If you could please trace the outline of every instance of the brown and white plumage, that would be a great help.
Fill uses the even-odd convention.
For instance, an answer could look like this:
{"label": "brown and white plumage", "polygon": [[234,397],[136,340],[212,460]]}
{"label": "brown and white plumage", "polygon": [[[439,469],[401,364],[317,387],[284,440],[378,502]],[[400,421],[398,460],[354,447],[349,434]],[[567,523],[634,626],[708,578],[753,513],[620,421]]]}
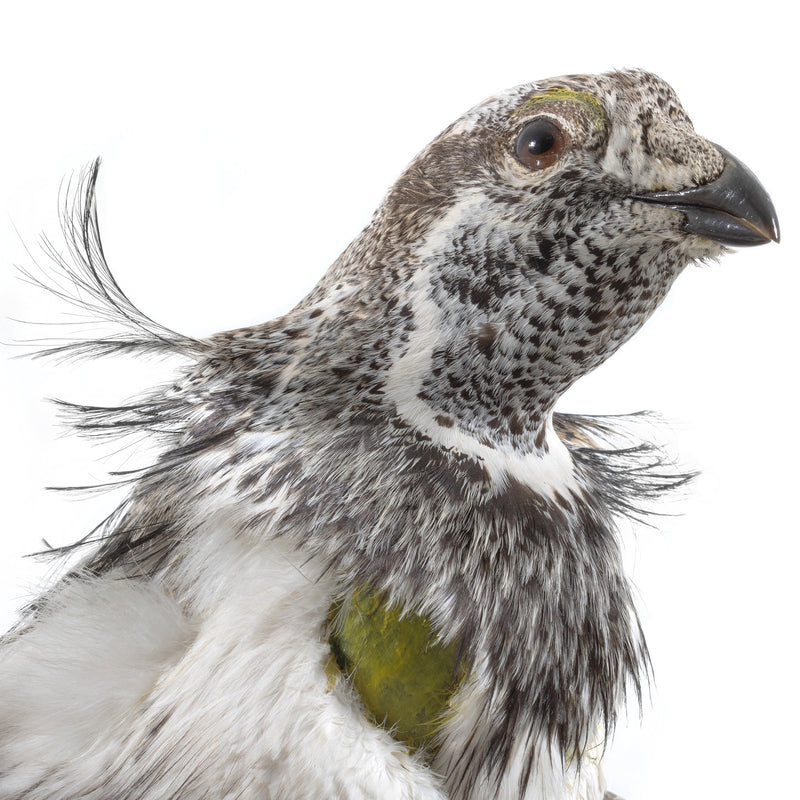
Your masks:
{"label": "brown and white plumage", "polygon": [[[167,349],[189,359],[173,384],[118,409],[71,408],[77,427],[93,435],[148,432],[160,439],[161,457],[132,478],[129,497],[100,530],[99,542],[80,568],[38,601],[0,650],[0,797],[199,797],[600,798],[604,790],[599,757],[627,688],[640,693],[649,661],[619,553],[613,517],[685,479],[668,473],[653,447],[615,445],[614,422],[553,414],[556,398],[640,329],[686,264],[722,254],[724,244],[752,244],[778,237],[774,213],[763,189],[734,157],[697,135],[669,86],[646,72],[621,72],[598,76],[570,76],[518,87],[475,107],[433,141],[406,169],[368,226],[300,305],[279,320],[197,341],[168,332],[133,308],[106,269],[94,214],[94,170],[70,237],[75,243],[71,273],[102,312],[126,326],[120,336],[71,348],[75,354]],[[328,619],[332,603],[364,585],[401,607],[429,619],[443,641],[457,643],[465,674],[433,747],[414,753],[365,714],[349,681],[329,681]]]}

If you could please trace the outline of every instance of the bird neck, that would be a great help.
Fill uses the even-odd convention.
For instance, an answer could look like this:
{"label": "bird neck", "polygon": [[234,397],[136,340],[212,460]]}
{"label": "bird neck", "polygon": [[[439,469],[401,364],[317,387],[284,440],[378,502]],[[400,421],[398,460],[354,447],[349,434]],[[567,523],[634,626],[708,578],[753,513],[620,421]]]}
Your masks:
{"label": "bird neck", "polygon": [[[383,394],[407,423],[436,431],[436,441],[468,438],[486,446],[523,455],[547,454],[550,416],[557,399],[578,378],[605,360],[640,326],[659,303],[673,277],[661,275],[655,255],[651,266],[621,281],[631,269],[631,243],[618,237],[605,247],[602,261],[582,244],[589,235],[578,224],[565,234],[541,233],[525,241],[496,226],[488,230],[483,218],[490,213],[478,194],[450,210],[407,253],[375,248],[381,268],[368,273],[369,284],[358,293],[358,304],[379,296],[387,313],[380,322],[388,350],[379,371],[384,375]],[[372,246],[364,243],[349,255],[363,259]],[[339,280],[348,270],[346,258],[335,273]],[[346,338],[345,325],[338,329]]]}
{"label": "bird neck", "polygon": [[[534,352],[522,359],[519,344],[508,332],[504,324],[479,311],[466,314],[462,304],[453,301],[453,294],[437,292],[439,273],[430,267],[421,267],[410,279],[406,295],[410,314],[403,338],[405,342],[386,371],[384,393],[387,400],[394,404],[399,416],[434,440],[473,455],[479,455],[488,449],[524,456],[547,456],[553,439],[551,419],[554,403],[571,379],[553,374],[549,364]],[[528,342],[526,348],[536,350],[536,343]]]}

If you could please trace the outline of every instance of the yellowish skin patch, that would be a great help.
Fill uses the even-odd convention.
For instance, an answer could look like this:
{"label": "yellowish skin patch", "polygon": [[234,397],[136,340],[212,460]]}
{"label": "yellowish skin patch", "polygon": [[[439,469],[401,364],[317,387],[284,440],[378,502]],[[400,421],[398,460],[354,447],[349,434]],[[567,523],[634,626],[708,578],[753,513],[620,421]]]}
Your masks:
{"label": "yellowish skin patch", "polygon": [[386,606],[381,597],[366,590],[355,591],[349,602],[335,604],[330,611],[332,660],[328,668],[329,680],[336,667],[349,678],[375,722],[391,730],[394,736],[414,749],[424,746],[429,750],[435,750],[434,738],[451,708],[452,698],[465,678],[466,668],[458,659],[457,647],[440,642],[428,619],[412,613],[402,614],[400,609]]}
{"label": "yellowish skin patch", "polygon": [[565,87],[555,87],[530,98],[516,111],[515,115],[527,114],[543,103],[562,102],[578,102],[584,105],[589,112],[592,120],[596,127],[603,129],[607,127],[608,122],[605,110],[601,102],[595,97],[588,93],[569,89]]}

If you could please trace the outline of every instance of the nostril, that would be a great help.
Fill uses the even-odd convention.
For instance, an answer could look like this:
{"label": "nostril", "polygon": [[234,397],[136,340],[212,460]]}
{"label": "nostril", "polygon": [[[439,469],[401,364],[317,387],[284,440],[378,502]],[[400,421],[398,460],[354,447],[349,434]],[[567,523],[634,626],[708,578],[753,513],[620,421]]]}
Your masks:
{"label": "nostril", "polygon": [[653,120],[643,124],[642,129],[643,150],[660,161],[691,169],[691,181],[694,185],[709,183],[720,176],[724,168],[724,159],[712,143],[683,126],[665,120]]}

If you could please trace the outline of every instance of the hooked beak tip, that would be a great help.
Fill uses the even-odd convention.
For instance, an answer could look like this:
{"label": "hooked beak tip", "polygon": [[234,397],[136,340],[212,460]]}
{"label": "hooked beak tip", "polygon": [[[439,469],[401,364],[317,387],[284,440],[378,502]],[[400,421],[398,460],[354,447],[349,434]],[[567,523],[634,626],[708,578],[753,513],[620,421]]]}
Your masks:
{"label": "hooked beak tip", "polygon": [[722,173],[714,180],[709,183],[676,192],[657,192],[649,194],[635,195],[634,199],[653,204],[661,205],[683,212],[686,221],[684,227],[685,232],[701,235],[724,245],[735,246],[752,246],[771,242],[780,242],[780,230],[776,212],[770,197],[760,182],[748,167],[723,148],[716,145],[725,161]]}

